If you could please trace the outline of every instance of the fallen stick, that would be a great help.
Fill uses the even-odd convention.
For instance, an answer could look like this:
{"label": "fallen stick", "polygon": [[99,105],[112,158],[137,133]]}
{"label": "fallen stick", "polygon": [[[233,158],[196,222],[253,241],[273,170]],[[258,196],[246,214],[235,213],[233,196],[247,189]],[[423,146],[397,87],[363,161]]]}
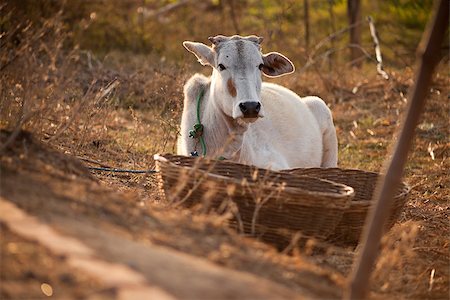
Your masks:
{"label": "fallen stick", "polygon": [[91,163],[99,165],[100,167],[107,168],[112,168],[111,166],[104,164],[96,160],[94,160],[92,159],[79,156],[76,156],[77,158],[78,159]]}

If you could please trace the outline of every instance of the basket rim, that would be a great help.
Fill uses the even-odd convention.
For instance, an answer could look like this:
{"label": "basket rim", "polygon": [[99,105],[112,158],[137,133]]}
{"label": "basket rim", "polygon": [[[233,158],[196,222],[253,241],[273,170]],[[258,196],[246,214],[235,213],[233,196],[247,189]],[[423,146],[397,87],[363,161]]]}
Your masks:
{"label": "basket rim", "polygon": [[377,175],[381,175],[381,173],[359,169],[354,168],[350,168],[330,167],[307,167],[305,168],[298,168],[284,169],[280,172],[287,172],[289,173],[293,171],[302,170],[319,170],[317,171],[328,170],[347,171],[354,171],[364,173]]}
{"label": "basket rim", "polygon": [[[321,192],[311,191],[301,188],[289,186],[284,186],[284,191],[289,192],[302,193],[300,194],[309,195],[322,196],[340,199],[354,196],[355,193],[353,187],[343,184],[339,183],[329,180],[309,176],[289,174],[294,176],[317,180],[331,184],[339,187],[339,192],[334,193],[330,192]],[[165,157],[167,155],[178,157],[189,158],[191,157],[187,156],[170,154],[158,154],[160,153],[154,155],[154,160],[158,162],[167,163],[178,168],[188,169],[194,169],[191,167],[185,166],[181,166],[174,163],[170,160]],[[219,179],[226,180],[238,185],[242,184],[240,180],[229,176],[225,176],[202,170],[198,169],[197,171],[204,173],[208,176]],[[235,162],[230,161],[222,162],[214,159],[206,158],[217,163],[223,163],[239,165],[243,165],[243,164]],[[272,172],[279,173],[287,173],[280,170],[280,172],[266,169],[263,169]],[[247,182],[251,187],[255,186],[257,184],[249,181]],[[254,167],[260,169],[262,169],[254,166],[248,165],[244,166],[250,167]]]}
{"label": "basket rim", "polygon": [[[377,172],[364,170],[353,168],[345,168],[333,167],[329,168],[315,167],[310,168],[295,168],[282,170],[281,172],[286,172],[290,174],[294,171],[301,170],[307,170],[322,171],[326,172],[328,170],[334,171],[351,172],[355,172],[374,175],[379,176],[383,174]],[[400,181],[401,188],[401,192],[394,196],[393,198],[396,199],[404,197],[411,192],[412,188],[406,181]],[[351,202],[352,206],[361,206],[372,205],[372,199],[368,200],[358,200],[352,199]],[[302,176],[304,175],[294,174],[298,176]],[[309,176],[311,175],[306,175]]]}

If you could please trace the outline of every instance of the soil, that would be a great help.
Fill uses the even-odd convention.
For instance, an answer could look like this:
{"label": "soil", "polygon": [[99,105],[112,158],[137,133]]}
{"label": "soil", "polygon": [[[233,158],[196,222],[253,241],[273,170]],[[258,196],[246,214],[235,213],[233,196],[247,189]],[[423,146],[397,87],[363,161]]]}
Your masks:
{"label": "soil", "polygon": [[[260,278],[264,278],[283,286],[288,290],[311,296],[319,292],[321,296],[329,298],[339,297],[342,280],[339,275],[300,259],[288,256],[279,256],[275,249],[259,242],[241,237],[226,227],[217,217],[196,215],[179,209],[171,211],[155,203],[143,203],[136,193],[128,192],[118,192],[99,183],[78,160],[58,152],[50,147],[35,140],[30,134],[22,132],[1,159],[2,181],[1,197],[16,204],[22,209],[65,234],[78,238],[101,253],[108,260],[125,262],[146,275],[145,263],[132,257],[136,250],[126,255],[114,252],[118,244],[123,248],[134,243],[138,245],[154,244],[169,247],[175,250],[203,258],[225,267],[254,274]],[[27,295],[27,290],[22,288],[22,278],[9,276],[15,263],[2,265],[6,279],[15,283],[17,290],[12,285],[4,287],[10,297],[32,297],[36,294],[32,291]],[[80,281],[73,284],[73,296],[77,299],[77,290],[87,290],[93,283]],[[13,242],[14,234],[7,234],[5,240],[6,244]],[[111,236],[99,243],[99,236],[107,234]],[[43,267],[43,272],[53,272],[51,266]],[[321,290],[316,292],[309,289],[321,286]],[[29,272],[25,264],[21,266],[24,272]],[[2,132],[3,142],[7,136],[7,132]],[[71,268],[64,268],[67,272],[72,273]],[[10,258],[4,254],[3,259]],[[116,239],[115,243],[110,241]]]}
{"label": "soil", "polygon": [[0,297],[3,299],[42,299],[52,296],[56,298],[68,298],[77,299],[86,298],[94,294],[108,300],[113,295],[112,291],[105,290],[103,286],[95,279],[90,277],[67,266],[64,257],[55,256],[49,250],[35,242],[23,238],[12,232],[5,225],[1,225],[0,229],[2,234],[1,245],[1,257],[2,267],[0,272],[1,280],[1,292]]}

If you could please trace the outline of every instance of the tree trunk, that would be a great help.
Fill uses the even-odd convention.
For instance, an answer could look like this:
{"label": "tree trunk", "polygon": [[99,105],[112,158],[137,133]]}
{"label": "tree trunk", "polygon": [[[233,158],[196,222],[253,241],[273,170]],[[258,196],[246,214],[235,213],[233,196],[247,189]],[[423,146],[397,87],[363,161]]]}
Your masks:
{"label": "tree trunk", "polygon": [[[334,8],[333,9],[334,4],[334,0],[328,0],[328,9],[330,20],[330,30],[331,28],[330,36],[332,36],[336,31],[335,21]],[[334,54],[332,51],[328,57],[328,61],[329,69],[331,72],[333,68],[333,65],[335,65],[334,60]],[[331,49],[335,49],[335,39],[333,36],[330,41],[331,43]]]}
{"label": "tree trunk", "polygon": [[234,0],[228,0],[227,2],[229,6],[230,17],[232,21],[233,26],[235,33],[236,34],[240,34],[240,30],[235,11]]}
{"label": "tree trunk", "polygon": [[304,0],[304,17],[305,35],[305,47],[307,51],[309,50],[310,38],[310,31],[309,12],[309,0]]}
{"label": "tree trunk", "polygon": [[361,60],[358,59],[363,55],[362,50],[359,49],[361,41],[361,26],[357,25],[361,22],[361,0],[348,0],[347,5],[347,13],[349,22],[350,30],[350,62],[353,67],[361,67]]}

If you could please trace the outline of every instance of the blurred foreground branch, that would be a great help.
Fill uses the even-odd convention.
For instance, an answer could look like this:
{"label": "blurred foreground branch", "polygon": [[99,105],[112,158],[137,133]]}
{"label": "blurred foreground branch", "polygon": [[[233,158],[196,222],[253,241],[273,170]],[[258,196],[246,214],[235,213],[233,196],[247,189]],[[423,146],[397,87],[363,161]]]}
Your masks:
{"label": "blurred foreground branch", "polygon": [[449,0],[442,0],[435,3],[433,16],[423,34],[422,40],[417,50],[418,58],[418,66],[414,82],[414,86],[409,98],[407,112],[402,123],[402,127],[390,159],[386,162],[385,175],[377,185],[373,198],[373,205],[367,217],[361,240],[362,249],[354,263],[346,296],[347,299],[363,299],[367,296],[368,286],[373,264],[378,256],[380,242],[385,224],[392,206],[393,197],[401,181],[405,165],[419,119],[424,108],[434,70],[440,60],[440,51],[449,22]]}

